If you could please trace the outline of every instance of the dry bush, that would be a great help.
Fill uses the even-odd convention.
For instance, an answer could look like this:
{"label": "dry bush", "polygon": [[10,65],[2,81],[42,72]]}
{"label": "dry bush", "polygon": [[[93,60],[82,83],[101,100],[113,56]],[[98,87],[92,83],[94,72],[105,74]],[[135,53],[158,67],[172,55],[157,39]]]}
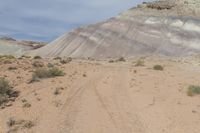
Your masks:
{"label": "dry bush", "polygon": [[156,70],[163,71],[164,69],[164,67],[160,65],[154,65],[153,69]]}
{"label": "dry bush", "polygon": [[9,81],[4,78],[0,77],[0,105],[2,108],[6,108],[4,107],[9,106],[5,104],[8,103],[10,101],[14,101],[15,99],[15,98],[19,96],[19,92],[13,90],[10,84],[9,85]]}
{"label": "dry bush", "polygon": [[144,63],[145,65],[145,61],[142,59],[138,59],[135,65],[135,66],[139,67],[137,66],[145,66]]}
{"label": "dry bush", "polygon": [[69,63],[73,60],[71,59],[73,58],[69,57],[65,59],[62,59],[61,58],[60,63],[65,64]]}
{"label": "dry bush", "polygon": [[24,119],[20,120],[16,120],[15,118],[11,118],[7,121],[7,125],[9,129],[7,133],[15,133],[19,131],[20,130],[22,132],[21,130],[26,129],[30,129],[34,126],[35,126],[34,122],[29,120],[22,120]]}
{"label": "dry bush", "polygon": [[42,59],[42,57],[38,56],[34,56],[33,60],[34,59]]}
{"label": "dry bush", "polygon": [[125,62],[126,61],[124,57],[120,57],[120,58],[115,61],[117,62]]}
{"label": "dry bush", "polygon": [[38,67],[44,67],[44,63],[40,61],[37,60],[33,62],[32,65],[37,68]]}

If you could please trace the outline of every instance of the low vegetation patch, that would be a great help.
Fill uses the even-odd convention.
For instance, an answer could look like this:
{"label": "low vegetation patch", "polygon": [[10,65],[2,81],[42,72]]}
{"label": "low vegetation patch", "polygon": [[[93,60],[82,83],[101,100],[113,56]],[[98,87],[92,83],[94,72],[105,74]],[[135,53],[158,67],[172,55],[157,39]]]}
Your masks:
{"label": "low vegetation patch", "polygon": [[15,66],[12,66],[8,67],[8,70],[17,70],[17,67]]}
{"label": "low vegetation patch", "polygon": [[73,58],[69,57],[65,59],[62,59],[61,58],[60,63],[65,64],[69,63],[73,60],[71,59]]}
{"label": "low vegetation patch", "polygon": [[63,87],[59,87],[55,89],[54,94],[54,95],[58,95],[61,94],[61,90],[65,90],[64,89]]}
{"label": "low vegetation patch", "polygon": [[22,55],[21,58],[25,58],[30,59],[32,57],[27,55]]}
{"label": "low vegetation patch", "polygon": [[14,56],[10,55],[0,55],[0,59],[16,59]]}
{"label": "low vegetation patch", "polygon": [[163,71],[164,69],[164,67],[160,65],[154,65],[153,69],[156,70]]}
{"label": "low vegetation patch", "polygon": [[4,78],[0,77],[0,106],[1,106],[6,103],[10,101],[10,100],[14,100],[17,96],[18,98],[18,95],[19,93],[15,91],[13,91],[11,85],[10,87],[9,81]]}
{"label": "low vegetation patch", "polygon": [[47,66],[49,68],[53,68],[55,65],[51,63],[48,63]]}
{"label": "low vegetation patch", "polygon": [[0,55],[0,62],[3,62],[5,64],[11,64],[16,58],[14,56],[10,55]]}
{"label": "low vegetation patch", "polygon": [[192,85],[188,87],[188,91],[187,92],[188,96],[200,95],[200,86],[199,86]]}
{"label": "low vegetation patch", "polygon": [[109,63],[122,62],[126,62],[125,58],[124,57],[120,57],[119,59],[114,60],[112,59],[108,61]]}
{"label": "low vegetation patch", "polygon": [[112,60],[107,61],[110,63],[114,63],[115,61],[111,59]]}
{"label": "low vegetation patch", "polygon": [[38,60],[37,60],[33,62],[32,65],[37,68],[40,67],[44,67],[44,63]]}
{"label": "low vegetation patch", "polygon": [[29,120],[17,120],[13,118],[11,118],[7,121],[7,125],[9,129],[8,133],[14,133],[19,131],[20,129],[20,131],[26,129],[30,129],[34,126],[35,126],[34,122]]}
{"label": "low vegetation patch", "polygon": [[42,57],[38,56],[36,56],[32,59],[42,59]]}
{"label": "low vegetation patch", "polygon": [[39,81],[37,80],[39,79],[50,78],[58,76],[64,76],[65,75],[63,71],[56,67],[52,67],[54,68],[39,68],[35,70],[32,76],[32,78],[31,82]]}
{"label": "low vegetation patch", "polygon": [[62,60],[62,58],[60,57],[55,57],[54,60]]}
{"label": "low vegetation patch", "polygon": [[145,65],[145,61],[142,59],[138,59],[135,65],[135,66],[139,67],[140,66],[145,66],[144,63]]}
{"label": "low vegetation patch", "polygon": [[119,62],[125,62],[126,61],[124,57],[121,57],[115,61]]}

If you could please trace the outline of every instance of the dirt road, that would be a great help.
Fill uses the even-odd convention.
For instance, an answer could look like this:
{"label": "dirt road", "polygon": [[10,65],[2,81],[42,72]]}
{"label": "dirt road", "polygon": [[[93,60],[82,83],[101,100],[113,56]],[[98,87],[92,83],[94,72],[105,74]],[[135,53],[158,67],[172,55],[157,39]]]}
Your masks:
{"label": "dirt road", "polygon": [[[194,63],[188,62],[177,62],[166,60],[158,60],[154,61],[146,61],[145,66],[143,67],[135,67],[133,61],[127,62],[112,63],[102,62],[73,62],[62,67],[66,71],[66,76],[53,79],[46,79],[30,85],[23,82],[16,87],[18,89],[22,91],[21,95],[13,106],[0,111],[1,124],[3,128],[3,132],[7,130],[6,122],[10,117],[14,117],[17,119],[28,119],[34,121],[35,125],[33,128],[27,130],[25,129],[18,130],[18,132],[43,133],[199,133],[200,127],[200,107],[199,96],[191,97],[187,96],[186,92],[189,85],[194,84],[199,84],[199,78],[200,70],[199,66]],[[164,66],[164,71],[156,71],[152,69],[152,66],[159,63]],[[31,104],[31,108],[23,108],[21,100],[25,99]],[[58,95],[54,95],[55,87],[62,87],[65,89]],[[7,72],[6,75],[11,75],[11,72]],[[25,79],[24,81],[28,79],[29,75]],[[41,99],[40,101],[36,100],[39,98]]]}

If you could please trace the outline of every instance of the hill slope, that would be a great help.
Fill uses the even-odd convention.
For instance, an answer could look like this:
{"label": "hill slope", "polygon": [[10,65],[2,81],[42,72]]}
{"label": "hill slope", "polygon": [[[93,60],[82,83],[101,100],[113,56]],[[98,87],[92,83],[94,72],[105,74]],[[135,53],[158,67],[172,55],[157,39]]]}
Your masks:
{"label": "hill slope", "polygon": [[144,3],[140,5],[136,8],[129,9],[128,11],[122,13],[115,17],[103,22],[92,25],[82,27],[65,34],[57,39],[46,46],[42,48],[31,52],[32,55],[38,55],[46,57],[69,56],[79,58],[83,58],[88,57],[100,59],[101,58],[109,58],[107,57],[117,58],[122,56],[125,57],[130,57],[144,55],[149,55],[156,54],[154,55],[175,56],[186,56],[200,52],[200,22],[199,7],[200,3],[196,0],[177,0],[175,1],[169,0],[167,1],[160,1],[149,3]]}

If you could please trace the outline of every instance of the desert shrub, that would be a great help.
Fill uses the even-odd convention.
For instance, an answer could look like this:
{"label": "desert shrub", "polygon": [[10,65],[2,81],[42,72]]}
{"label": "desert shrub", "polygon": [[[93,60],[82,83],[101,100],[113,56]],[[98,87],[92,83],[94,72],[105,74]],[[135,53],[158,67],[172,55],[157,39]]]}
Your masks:
{"label": "desert shrub", "polygon": [[32,79],[31,82],[34,82],[39,80],[37,79],[50,78],[58,76],[64,76],[64,72],[58,68],[54,67],[52,68],[39,68],[35,70],[32,76]]}
{"label": "desert shrub", "polygon": [[23,125],[23,128],[29,129],[33,127],[35,124],[31,121],[25,121]]}
{"label": "desert shrub", "polygon": [[35,67],[44,67],[44,63],[40,61],[37,60],[35,61],[31,64]]}
{"label": "desert shrub", "polygon": [[124,57],[121,57],[115,61],[119,62],[125,62],[126,61]]}
{"label": "desert shrub", "polygon": [[8,70],[17,70],[17,67],[15,66],[12,66],[8,67]]}
{"label": "desert shrub", "polygon": [[9,83],[5,78],[0,77],[0,107],[3,103],[8,102],[9,99],[13,93],[12,88]]}
{"label": "desert shrub", "polygon": [[188,96],[200,95],[200,86],[199,86],[192,85],[188,87],[188,91],[187,92]]}
{"label": "desert shrub", "polygon": [[12,87],[10,86],[8,81],[4,78],[0,77],[0,95],[9,95],[12,89]]}
{"label": "desert shrub", "polygon": [[71,59],[73,58],[69,57],[68,58],[60,60],[60,63],[65,64],[69,63],[73,60]]}
{"label": "desert shrub", "polygon": [[60,57],[55,57],[54,60],[62,60],[62,58]]}
{"label": "desert shrub", "polygon": [[154,65],[153,69],[155,70],[159,70],[160,71],[164,70],[163,66],[159,65]]}
{"label": "desert shrub", "polygon": [[139,61],[138,59],[135,65],[136,66],[144,66],[144,62],[145,63],[143,59],[139,59]]}
{"label": "desert shrub", "polygon": [[34,56],[33,60],[34,59],[42,59],[42,57],[38,56]]}
{"label": "desert shrub", "polygon": [[7,122],[7,126],[9,127],[13,127],[16,123],[16,120],[14,118],[10,118]]}
{"label": "desert shrub", "polygon": [[64,76],[64,72],[56,67],[51,68],[49,69],[50,77],[60,76]]}
{"label": "desert shrub", "polygon": [[7,125],[9,129],[7,133],[14,133],[19,132],[20,129],[20,131],[24,129],[29,129],[33,127],[34,126],[35,126],[34,122],[29,120],[22,120],[24,119],[20,120],[16,120],[15,118],[11,118],[7,121]]}
{"label": "desert shrub", "polygon": [[16,58],[14,56],[10,55],[0,55],[0,62],[3,62],[5,64],[11,64]]}
{"label": "desert shrub", "polygon": [[23,104],[23,108],[30,108],[31,106],[31,104],[27,102]]}
{"label": "desert shrub", "polygon": [[32,57],[27,55],[22,55],[21,58],[25,58],[30,59]]}
{"label": "desert shrub", "polygon": [[0,55],[0,59],[16,59],[14,56],[10,55]]}
{"label": "desert shrub", "polygon": [[110,63],[114,63],[116,61],[112,60],[107,61]]}
{"label": "desert shrub", "polygon": [[53,68],[54,66],[54,64],[50,63],[48,63],[47,66],[49,68]]}

